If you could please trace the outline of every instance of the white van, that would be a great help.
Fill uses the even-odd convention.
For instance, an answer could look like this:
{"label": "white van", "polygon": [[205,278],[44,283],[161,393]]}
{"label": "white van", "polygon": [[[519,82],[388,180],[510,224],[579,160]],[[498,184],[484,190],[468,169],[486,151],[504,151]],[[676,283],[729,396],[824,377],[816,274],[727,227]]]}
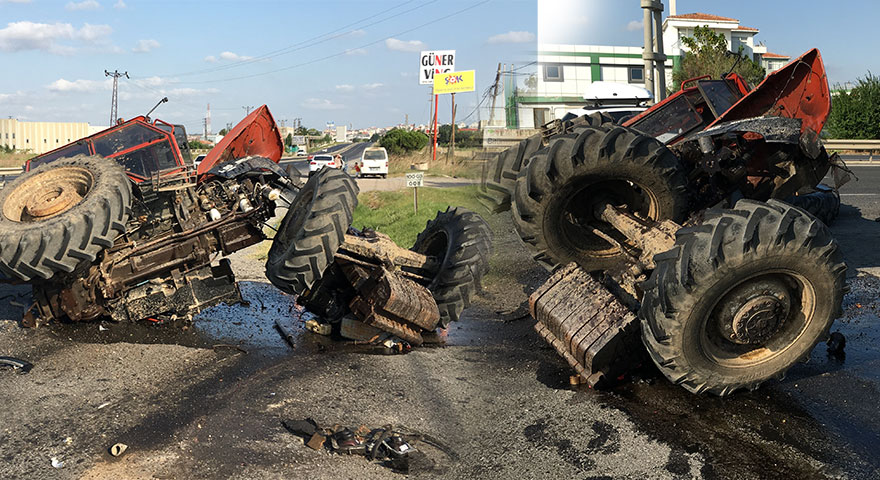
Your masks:
{"label": "white van", "polygon": [[388,166],[388,157],[386,149],[382,147],[368,147],[363,151],[359,166],[360,168],[359,176],[374,175],[380,175],[383,179],[387,177],[389,171]]}

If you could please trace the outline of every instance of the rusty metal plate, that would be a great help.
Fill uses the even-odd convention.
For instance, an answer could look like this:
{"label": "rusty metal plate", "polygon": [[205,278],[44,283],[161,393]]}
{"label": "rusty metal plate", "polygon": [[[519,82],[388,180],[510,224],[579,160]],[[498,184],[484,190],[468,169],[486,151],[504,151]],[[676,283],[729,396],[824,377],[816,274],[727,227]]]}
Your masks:
{"label": "rusty metal plate", "polygon": [[591,386],[595,386],[605,378],[614,378],[632,367],[641,357],[642,348],[638,336],[638,322],[634,313],[625,306],[604,286],[572,262],[554,273],[529,299],[531,314],[537,321],[535,329]]}

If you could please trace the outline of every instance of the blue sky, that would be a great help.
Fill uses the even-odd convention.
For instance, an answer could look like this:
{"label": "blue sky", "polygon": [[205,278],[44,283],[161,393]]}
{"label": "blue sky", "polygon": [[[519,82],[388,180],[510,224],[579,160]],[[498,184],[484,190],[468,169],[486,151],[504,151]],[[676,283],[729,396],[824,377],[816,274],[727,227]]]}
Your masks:
{"label": "blue sky", "polygon": [[[0,115],[35,121],[86,121],[98,126],[108,124],[111,91],[103,69],[128,71],[133,79],[120,81],[119,115],[126,118],[147,112],[164,94],[171,99],[153,116],[186,124],[190,132],[200,131],[207,102],[211,104],[214,132],[245,115],[242,106],[268,104],[278,120],[301,117],[305,126],[321,128],[327,120],[362,127],[396,124],[408,113],[411,122],[424,123],[429,119],[428,87],[417,85],[418,52],[423,49],[457,49],[456,69],[476,69],[478,92],[458,95],[458,120],[473,110],[480,92],[492,82],[497,62],[520,65],[533,61],[538,30],[537,0],[254,1],[38,0],[0,0]],[[870,34],[880,13],[880,1],[856,0],[834,3],[814,1],[677,0],[678,13],[698,11],[741,19],[742,24],[761,29],[757,37],[773,52],[796,55],[814,46],[821,49],[832,84],[850,81],[870,71],[880,72],[880,58],[872,51],[878,42]],[[637,0],[540,0],[543,4],[571,4],[559,23],[569,23],[572,43],[639,46],[642,33],[630,23],[642,19]],[[440,122],[450,119],[449,96],[441,97]]]}
{"label": "blue sky", "polygon": [[[527,63],[533,54],[535,41],[535,1],[394,0],[390,1],[214,1],[210,2],[118,0],[0,0],[0,63],[5,67],[0,79],[0,116],[13,116],[24,120],[83,121],[105,126],[109,121],[111,90],[103,69],[128,71],[132,80],[120,79],[119,115],[125,118],[145,113],[165,94],[171,101],[160,107],[154,117],[185,123],[189,132],[199,131],[207,103],[211,102],[213,131],[244,116],[243,106],[269,105],[277,120],[301,117],[304,125],[321,129],[326,121],[363,127],[402,123],[407,113],[412,123],[428,122],[430,87],[417,85],[420,49],[457,49],[456,69],[476,69],[478,89],[485,89],[493,79],[497,61]],[[474,110],[477,93],[457,94],[458,119]],[[448,96],[441,99],[440,119],[448,121],[451,111]]]}

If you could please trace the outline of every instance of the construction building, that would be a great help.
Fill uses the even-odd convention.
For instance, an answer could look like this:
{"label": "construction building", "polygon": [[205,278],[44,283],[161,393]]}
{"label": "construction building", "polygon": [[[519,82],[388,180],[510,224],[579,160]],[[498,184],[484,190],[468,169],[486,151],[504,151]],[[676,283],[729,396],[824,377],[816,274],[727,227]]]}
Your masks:
{"label": "construction building", "polygon": [[92,126],[85,122],[28,122],[11,119],[0,119],[0,145],[13,150],[38,154],[45,153],[79,139],[91,135],[109,127],[101,126]]}

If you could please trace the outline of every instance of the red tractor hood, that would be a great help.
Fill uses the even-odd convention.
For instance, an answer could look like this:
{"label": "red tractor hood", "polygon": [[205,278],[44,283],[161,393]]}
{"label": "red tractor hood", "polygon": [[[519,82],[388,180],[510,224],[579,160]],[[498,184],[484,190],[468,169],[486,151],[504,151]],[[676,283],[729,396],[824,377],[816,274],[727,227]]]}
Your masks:
{"label": "red tractor hood", "polygon": [[714,121],[710,127],[723,122],[762,116],[777,116],[791,118],[802,119],[801,133],[805,132],[809,129],[816,133],[820,133],[828,117],[831,109],[830,93],[825,70],[819,51],[815,48],[808,51],[782,68],[768,75],[760,84]]}
{"label": "red tractor hood", "polygon": [[252,112],[241,121],[210,151],[199,165],[197,173],[200,177],[212,169],[215,165],[229,161],[250,156],[258,156],[267,158],[277,163],[280,159],[283,151],[283,144],[276,123],[267,106],[263,105]]}

